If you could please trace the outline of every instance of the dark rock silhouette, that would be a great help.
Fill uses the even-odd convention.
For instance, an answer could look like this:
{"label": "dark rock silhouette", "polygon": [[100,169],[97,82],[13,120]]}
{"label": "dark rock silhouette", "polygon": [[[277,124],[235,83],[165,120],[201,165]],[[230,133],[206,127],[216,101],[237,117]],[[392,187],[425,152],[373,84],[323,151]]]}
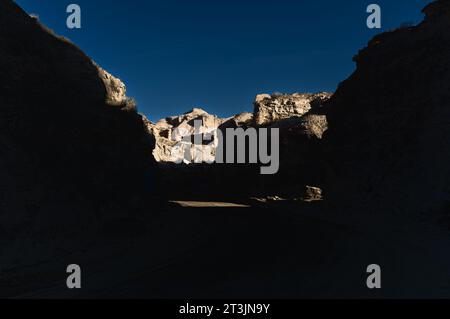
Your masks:
{"label": "dark rock silhouette", "polygon": [[[57,246],[55,238],[68,237],[75,241],[82,236],[77,234],[100,227],[105,221],[120,218],[132,218],[144,211],[149,214],[154,201],[150,200],[156,189],[154,183],[155,173],[151,151],[154,141],[146,130],[142,116],[135,112],[133,103],[124,95],[124,84],[98,67],[88,56],[67,40],[55,35],[26,13],[10,0],[0,0],[0,225],[0,238],[10,240],[6,246],[14,246],[15,241],[25,245],[33,246],[52,238]],[[1,255],[3,267],[8,267],[7,259],[14,258],[13,254],[4,249]],[[26,259],[27,251],[15,250]]]}
{"label": "dark rock silhouette", "polygon": [[356,201],[364,203],[367,209],[391,211],[399,210],[408,212],[438,210],[448,212],[450,199],[450,134],[449,130],[450,104],[450,1],[438,0],[427,6],[423,11],[426,16],[424,21],[417,26],[404,28],[378,35],[353,59],[357,64],[357,70],[340,85],[327,107],[329,130],[325,133],[327,146],[326,156],[335,175],[329,175],[330,188],[329,193],[335,201],[351,203]]}

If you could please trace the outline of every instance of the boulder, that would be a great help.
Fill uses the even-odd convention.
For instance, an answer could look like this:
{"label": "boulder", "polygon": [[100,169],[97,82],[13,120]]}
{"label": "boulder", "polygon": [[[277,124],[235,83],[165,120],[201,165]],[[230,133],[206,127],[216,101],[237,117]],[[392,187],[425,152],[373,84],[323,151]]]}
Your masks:
{"label": "boulder", "polygon": [[307,202],[312,202],[319,201],[323,200],[323,192],[321,188],[317,187],[310,186],[306,186],[305,188],[303,197],[301,199],[302,201]]}

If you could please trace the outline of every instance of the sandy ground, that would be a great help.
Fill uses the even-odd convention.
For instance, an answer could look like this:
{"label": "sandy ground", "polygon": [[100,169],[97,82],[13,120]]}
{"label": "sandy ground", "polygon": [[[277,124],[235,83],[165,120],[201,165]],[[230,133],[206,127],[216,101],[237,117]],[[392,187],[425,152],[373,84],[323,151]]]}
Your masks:
{"label": "sandy ground", "polygon": [[251,206],[249,205],[233,203],[221,202],[215,202],[193,201],[170,201],[170,203],[186,208],[250,208]]}
{"label": "sandy ground", "polygon": [[[326,210],[314,206],[276,205],[265,207],[237,207],[233,204],[211,203],[174,203],[157,217],[147,219],[148,230],[145,234],[108,237],[104,236],[83,250],[30,267],[8,272],[0,282],[0,295],[5,297],[26,298],[212,298],[309,298],[450,297],[450,259],[447,253],[450,241],[446,232],[428,225],[412,222],[408,225],[393,218],[389,220],[380,219],[369,225],[346,224],[338,215],[327,216]],[[382,289],[374,291],[366,288],[366,267],[374,262],[382,267]],[[70,290],[66,288],[66,266],[73,262],[82,267],[82,289]],[[388,225],[380,232],[379,224]]]}

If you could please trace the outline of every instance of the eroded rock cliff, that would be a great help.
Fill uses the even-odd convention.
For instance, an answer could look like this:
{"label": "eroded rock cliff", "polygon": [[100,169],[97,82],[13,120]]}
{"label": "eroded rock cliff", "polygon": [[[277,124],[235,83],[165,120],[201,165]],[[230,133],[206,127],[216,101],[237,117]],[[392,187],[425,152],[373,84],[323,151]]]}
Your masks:
{"label": "eroded rock cliff", "polygon": [[354,59],[357,65],[356,71],[342,83],[330,101],[328,115],[329,129],[325,134],[328,147],[327,155],[336,175],[330,176],[330,192],[336,201],[348,203],[363,202],[368,209],[390,211],[448,211],[450,200],[450,130],[450,31],[450,0],[438,0],[424,8],[425,20],[417,26],[402,28],[376,36]]}
{"label": "eroded rock cliff", "polygon": [[[256,96],[254,113],[242,113],[229,118],[219,118],[201,109],[195,109],[182,115],[166,118],[155,123],[147,122],[147,127],[156,140],[156,144],[153,153],[156,160],[162,164],[164,185],[174,185],[169,192],[172,198],[207,198],[211,196],[222,198],[244,199],[256,195],[270,196],[276,194],[291,198],[301,198],[309,184],[316,185],[323,180],[323,173],[317,168],[321,166],[320,148],[324,132],[329,128],[323,105],[330,97],[331,93],[307,94],[263,94]],[[259,166],[262,164],[206,164],[214,162],[220,142],[217,137],[219,130],[223,137],[223,146],[227,145],[226,138],[228,128],[257,129],[279,129],[280,171],[274,176],[261,176]],[[198,133],[207,140],[195,146],[195,137]],[[196,130],[195,121],[201,125]],[[248,153],[249,146],[247,141],[246,148]],[[188,149],[190,156],[185,156]]]}
{"label": "eroded rock cliff", "polygon": [[262,94],[257,96],[254,103],[255,111],[254,109],[255,124],[259,126],[268,125],[272,124],[278,121],[295,117],[300,117],[306,114],[313,108],[319,108],[330,98],[331,94],[327,93],[309,94],[301,94],[297,93],[292,95],[280,94],[272,94],[274,95]]}
{"label": "eroded rock cliff", "polygon": [[194,109],[182,115],[169,117],[161,120],[155,124],[148,121],[147,126],[150,133],[154,135],[156,142],[153,152],[156,161],[161,162],[167,162],[188,163],[185,154],[186,150],[191,153],[192,160],[196,159],[196,154],[198,154],[199,160],[210,161],[214,161],[215,151],[215,146],[208,143],[196,145],[196,152],[190,148],[195,135],[210,135],[211,141],[215,132],[227,119],[221,119],[214,115],[210,115],[205,111],[196,107]]}
{"label": "eroded rock cliff", "polygon": [[[142,116],[134,111],[134,105],[125,97],[125,84],[100,68],[78,48],[67,40],[55,35],[10,0],[0,0],[0,226],[0,239],[3,243],[0,257],[3,270],[7,269],[12,260],[31,262],[41,258],[46,258],[67,241],[75,245],[90,232],[102,231],[102,227],[109,219],[134,217],[145,206],[154,189],[154,161],[151,154],[153,139],[147,132]],[[45,252],[40,251],[40,247],[45,248]]]}
{"label": "eroded rock cliff", "polygon": [[[147,122],[147,127],[156,140],[156,144],[153,154],[157,161],[166,163],[183,162],[185,150],[181,145],[189,148],[196,134],[209,135],[210,141],[217,140],[216,131],[220,130],[225,137],[227,128],[256,128],[263,127],[280,129],[285,142],[291,144],[292,148],[296,147],[295,139],[299,136],[322,139],[323,134],[328,128],[326,115],[322,114],[322,106],[330,97],[331,93],[307,94],[261,94],[256,97],[254,103],[254,113],[245,112],[228,118],[219,118],[201,109],[197,108],[182,115],[169,117],[161,120],[156,123]],[[211,143],[207,142],[202,145],[194,146],[200,160],[214,162],[215,153],[218,143]],[[195,121],[200,124],[196,130]]]}

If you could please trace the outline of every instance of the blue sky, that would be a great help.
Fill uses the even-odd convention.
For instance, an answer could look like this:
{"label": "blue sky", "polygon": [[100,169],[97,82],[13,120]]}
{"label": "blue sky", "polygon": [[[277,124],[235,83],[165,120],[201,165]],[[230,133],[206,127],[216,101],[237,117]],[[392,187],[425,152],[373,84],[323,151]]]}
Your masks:
{"label": "blue sky", "polygon": [[[295,0],[162,0],[158,1],[132,0],[125,1],[119,0],[16,0],[27,12],[38,14],[42,22],[60,34],[72,40],[105,69],[122,79],[127,85],[128,95],[137,98],[139,110],[153,120],[182,113],[196,107],[200,107],[211,113],[221,116],[228,116],[245,111],[251,111],[255,94],[279,92],[287,93],[302,92],[334,91],[338,84],[352,73],[355,67],[352,58],[376,33],[394,28],[405,22],[418,23],[422,18],[421,10],[430,0],[344,0]],[[371,30],[366,27],[366,7],[373,2],[382,7],[382,30]],[[66,27],[66,7],[73,2],[82,7],[82,28],[71,30]]]}

